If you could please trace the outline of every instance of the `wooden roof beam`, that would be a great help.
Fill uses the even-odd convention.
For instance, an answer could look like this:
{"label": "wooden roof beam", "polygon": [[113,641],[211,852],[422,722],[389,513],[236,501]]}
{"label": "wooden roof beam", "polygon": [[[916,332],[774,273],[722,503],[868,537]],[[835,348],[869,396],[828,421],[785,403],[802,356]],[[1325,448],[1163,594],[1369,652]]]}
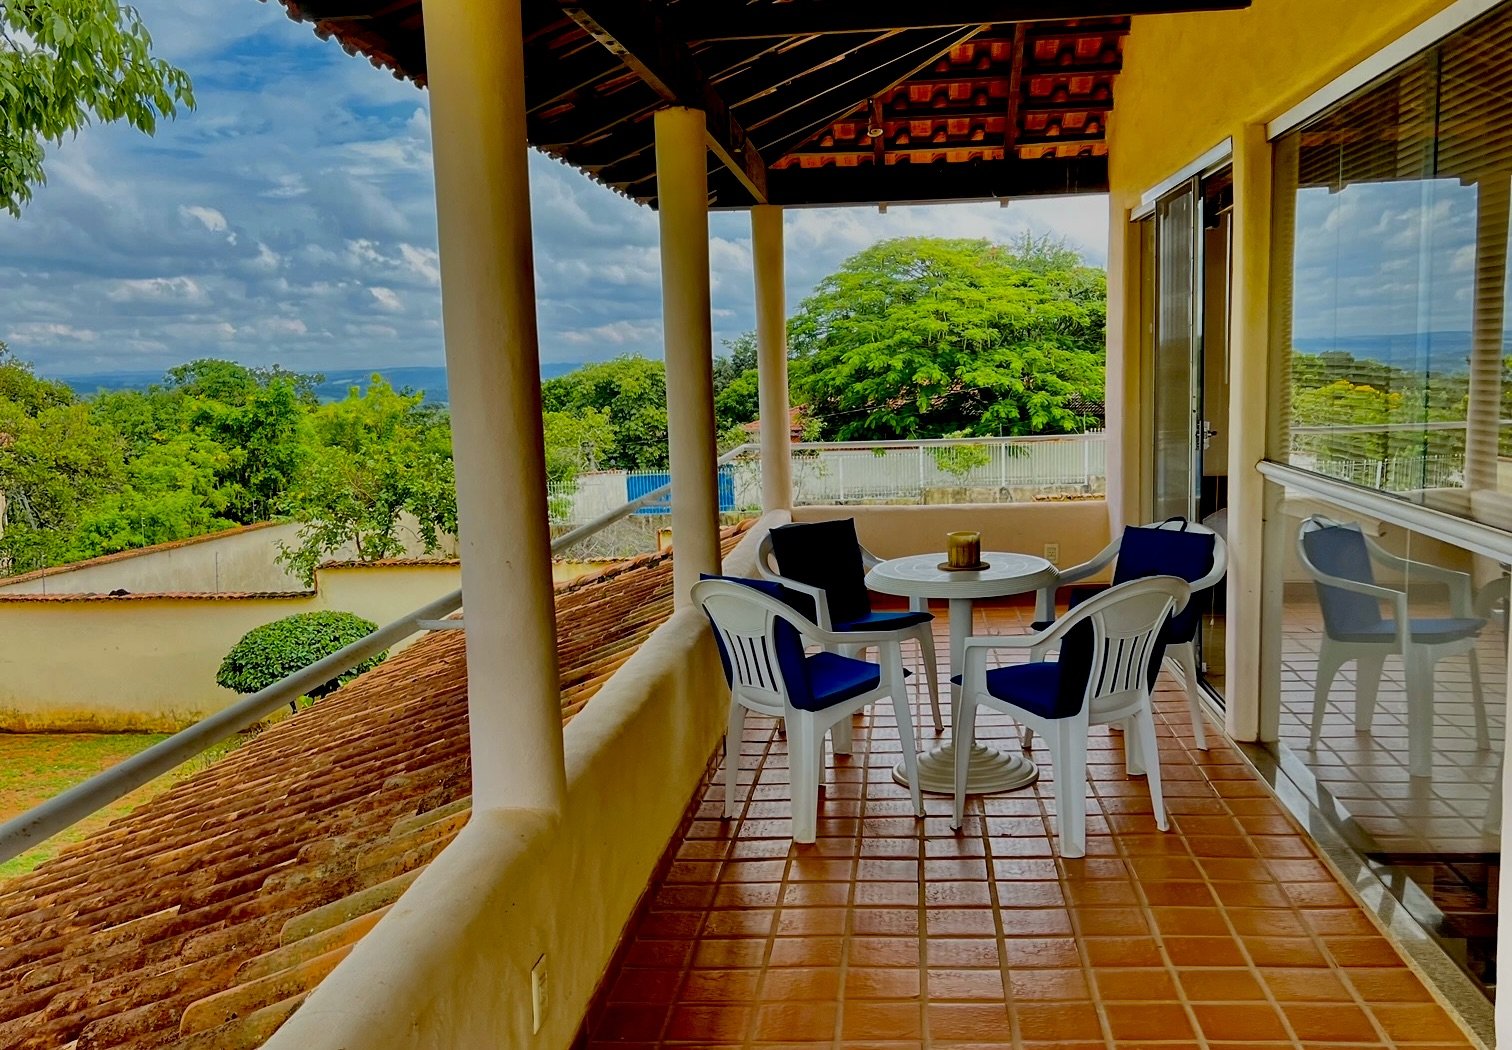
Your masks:
{"label": "wooden roof beam", "polygon": [[715,89],[699,72],[686,45],[671,35],[662,17],[660,8],[645,0],[563,0],[563,11],[622,61],[668,104],[697,108],[705,113],[707,144],[758,203],[767,203],[766,166],[758,149],[748,141],[745,130]]}
{"label": "wooden roof beam", "polygon": [[811,3],[753,4],[728,0],[684,0],[674,8],[677,35],[691,41],[792,37],[816,34],[938,28],[1023,21],[1061,21],[1086,18],[1246,9],[1252,0],[938,0],[923,5],[912,0],[817,0]]}
{"label": "wooden roof beam", "polygon": [[[794,166],[770,172],[771,203],[791,207],[826,207],[860,204],[899,204],[1060,196],[1107,192],[1107,157],[1023,160],[1017,158],[962,164],[897,164],[809,169]],[[715,184],[717,210],[744,206],[735,192],[726,196],[723,190],[733,184]]]}

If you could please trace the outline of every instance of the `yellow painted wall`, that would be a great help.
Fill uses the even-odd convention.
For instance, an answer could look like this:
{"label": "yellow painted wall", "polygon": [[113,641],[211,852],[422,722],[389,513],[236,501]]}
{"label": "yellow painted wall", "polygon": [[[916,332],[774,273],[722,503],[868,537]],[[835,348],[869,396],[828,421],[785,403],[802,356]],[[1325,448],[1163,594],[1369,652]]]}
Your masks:
{"label": "yellow painted wall", "polygon": [[391,622],[458,588],[460,579],[457,565],[418,565],[319,569],[316,593],[279,598],[143,597],[130,599],[18,600],[0,595],[0,731],[175,729],[229,705],[237,695],[214,684],[223,655],[250,629],[294,613],[331,609],[354,612],[379,624]]}
{"label": "yellow painted wall", "polygon": [[1001,504],[955,505],[801,507],[793,511],[794,521],[812,521],[855,518],[860,539],[868,549],[883,559],[943,550],[948,532],[965,530],[981,532],[984,550],[1000,550],[1043,556],[1046,544],[1059,544],[1062,568],[1088,561],[1108,543],[1108,506],[1102,499]]}
{"label": "yellow painted wall", "polygon": [[[266,1045],[269,1050],[336,1050],[340,1048],[568,1048],[627,922],[719,744],[729,700],[707,622],[700,611],[684,608],[658,629],[565,729],[568,801],[556,822],[534,811],[501,809],[474,813],[468,825]],[[753,575],[756,544],[765,529],[787,520],[785,511],[767,515],[724,561],[724,572]],[[549,1005],[541,1033],[531,1031],[530,970],[543,955],[548,973]]]}
{"label": "yellow painted wall", "polygon": [[1128,217],[1146,192],[1229,137],[1234,141],[1235,198],[1231,317],[1231,373],[1229,393],[1230,565],[1227,630],[1228,674],[1227,730],[1239,740],[1261,736],[1259,697],[1263,489],[1254,465],[1263,458],[1269,388],[1270,152],[1263,126],[1448,5],[1448,0],[1256,0],[1248,10],[1134,18],[1110,121],[1109,367],[1108,371],[1109,445],[1109,505],[1114,523],[1139,519],[1145,494],[1136,478],[1148,429],[1140,425],[1149,376],[1139,366],[1139,332],[1148,319],[1140,315],[1138,241]]}

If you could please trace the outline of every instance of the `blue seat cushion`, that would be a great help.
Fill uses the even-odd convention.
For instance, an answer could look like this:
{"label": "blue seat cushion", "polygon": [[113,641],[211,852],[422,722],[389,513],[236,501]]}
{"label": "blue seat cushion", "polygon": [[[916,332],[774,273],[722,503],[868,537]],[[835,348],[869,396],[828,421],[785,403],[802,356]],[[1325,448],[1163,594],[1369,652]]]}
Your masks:
{"label": "blue seat cushion", "polygon": [[[1474,618],[1414,618],[1409,621],[1411,641],[1427,644],[1441,644],[1474,637],[1484,628],[1486,620]],[[1397,625],[1393,619],[1382,619],[1366,628],[1335,636],[1336,640],[1348,642],[1388,642],[1394,639]]]}
{"label": "blue seat cushion", "polygon": [[[1085,663],[1078,674],[1076,666],[1063,660],[1022,663],[990,670],[986,674],[987,691],[992,696],[1031,713],[1050,719],[1071,717],[1080,711],[1084,695],[1087,675]],[[951,678],[952,684],[961,685],[960,675]]]}
{"label": "blue seat cushion", "polygon": [[[1368,547],[1361,531],[1354,525],[1332,525],[1304,532],[1302,544],[1308,558],[1318,570],[1325,574],[1363,584],[1374,584],[1375,580]],[[1382,630],[1383,618],[1378,598],[1318,582],[1316,588],[1327,634],[1335,639],[1346,640],[1364,635],[1375,636]],[[1394,633],[1394,626],[1385,633]]]}
{"label": "blue seat cushion", "polygon": [[833,626],[836,632],[900,631],[913,628],[933,621],[933,614],[926,612],[872,612],[859,619],[842,622],[836,622]]}
{"label": "blue seat cushion", "polygon": [[[1190,582],[1198,581],[1213,568],[1216,537],[1212,533],[1134,526],[1123,529],[1113,579],[1115,585],[1159,575],[1175,576]],[[1189,601],[1183,611],[1170,619],[1160,637],[1160,647],[1194,640],[1200,622],[1201,606],[1199,602]]]}
{"label": "blue seat cushion", "polygon": [[878,687],[880,683],[881,667],[876,664],[827,652],[820,652],[804,658],[803,671],[806,682],[805,695],[800,700],[789,682],[789,695],[794,707],[804,710],[819,711],[844,702]]}
{"label": "blue seat cushion", "polygon": [[[861,620],[871,614],[870,600],[865,584],[865,570],[853,518],[834,521],[795,523],[777,527],[770,531],[773,552],[781,575],[824,591],[832,623],[847,623]],[[811,608],[807,614],[813,619]]]}

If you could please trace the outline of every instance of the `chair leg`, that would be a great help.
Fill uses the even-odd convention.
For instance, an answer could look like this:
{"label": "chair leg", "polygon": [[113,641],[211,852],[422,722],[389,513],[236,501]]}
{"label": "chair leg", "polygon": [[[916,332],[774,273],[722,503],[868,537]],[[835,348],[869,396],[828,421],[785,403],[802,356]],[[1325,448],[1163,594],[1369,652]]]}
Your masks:
{"label": "chair leg", "polygon": [[1126,774],[1130,776],[1141,776],[1146,774],[1148,767],[1143,739],[1138,730],[1138,717],[1125,720],[1119,727],[1124,735],[1124,742]]}
{"label": "chair leg", "polygon": [[1142,762],[1145,770],[1156,823],[1159,830],[1166,831],[1169,827],[1164,805],[1157,740],[1152,708],[1148,701],[1133,721],[1133,732],[1130,736],[1138,739]]}
{"label": "chair leg", "polygon": [[963,686],[952,729],[955,750],[954,769],[954,788],[952,828],[958,831],[963,826],[967,784],[971,755],[974,745],[974,734],[977,705],[976,693],[972,690]]}
{"label": "chair leg", "polygon": [[1343,654],[1325,637],[1320,647],[1314,693],[1314,703],[1309,745],[1309,750],[1316,749],[1320,738],[1330,691],[1333,681],[1344,661]]}
{"label": "chair leg", "polygon": [[789,734],[789,757],[793,839],[799,843],[813,843],[816,837],[818,796],[823,767],[823,733],[813,715],[807,712],[798,712],[790,719]]}
{"label": "chair leg", "polygon": [[834,754],[850,756],[853,752],[853,725],[850,717],[846,717],[832,725],[829,731],[831,746]]}
{"label": "chair leg", "polygon": [[931,625],[927,623],[918,628],[917,635],[921,650],[921,657],[923,661],[935,733],[943,733],[942,713],[939,696],[938,666]]}
{"label": "chair leg", "polygon": [[738,788],[739,767],[746,710],[740,703],[731,700],[725,743],[725,757],[726,773],[724,819],[732,819],[735,815],[736,799]]}
{"label": "chair leg", "polygon": [[1080,718],[1059,720],[1048,743],[1053,755],[1052,763],[1055,777],[1056,821],[1061,841],[1061,855],[1066,858],[1079,858],[1085,855],[1087,725],[1085,711]]}
{"label": "chair leg", "polygon": [[1380,683],[1384,672],[1385,653],[1362,655],[1356,657],[1356,679],[1355,724],[1356,732],[1370,733],[1373,728],[1373,720]]}
{"label": "chair leg", "polygon": [[888,669],[891,682],[891,698],[902,749],[904,767],[916,816],[922,818],[924,813],[917,763],[917,747],[913,730],[912,709],[909,702],[903,668],[900,643],[888,647]]}
{"label": "chair leg", "polygon": [[1434,733],[1433,712],[1435,681],[1435,666],[1431,651],[1409,643],[1403,654],[1407,683],[1408,766],[1410,775],[1416,777],[1431,777],[1432,771],[1433,737]]}
{"label": "chair leg", "polygon": [[1484,700],[1477,650],[1471,648],[1468,654],[1472,691],[1473,713],[1475,718],[1477,747],[1480,750],[1488,750],[1491,746],[1488,722]]}
{"label": "chair leg", "polygon": [[1187,696],[1190,715],[1196,747],[1200,750],[1208,750],[1203,713],[1198,682],[1198,671],[1194,643],[1189,641],[1168,647],[1168,653],[1181,669],[1183,682]]}

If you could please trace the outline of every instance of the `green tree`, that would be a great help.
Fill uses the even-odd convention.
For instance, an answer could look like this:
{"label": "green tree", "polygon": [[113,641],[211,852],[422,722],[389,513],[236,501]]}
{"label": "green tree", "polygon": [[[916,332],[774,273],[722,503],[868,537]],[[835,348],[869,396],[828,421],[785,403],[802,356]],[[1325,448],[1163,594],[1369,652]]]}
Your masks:
{"label": "green tree", "polygon": [[542,385],[543,409],[548,413],[583,414],[591,409],[606,414],[614,432],[613,444],[601,464],[608,469],[641,470],[665,469],[667,465],[667,410],[665,372],[662,362],[634,356],[623,356],[607,362],[587,365],[566,375],[546,380]]}
{"label": "green tree", "polygon": [[175,116],[180,107],[194,107],[191,83],[186,73],[151,55],[151,38],[135,10],[111,0],[7,0],[0,4],[0,206],[18,217],[34,186],[44,182],[45,143],[57,143],[94,120],[109,122],[122,120],[143,133],[153,133],[159,116]]}
{"label": "green tree", "polygon": [[717,430],[723,433],[759,418],[759,391],[757,367],[757,350],[755,333],[749,331],[725,343],[728,353],[715,358],[713,368],[713,387]]}
{"label": "green tree", "polygon": [[[253,629],[243,636],[224,658],[215,679],[219,685],[243,694],[258,692],[359,640],[377,629],[378,624],[349,612],[337,611],[320,611],[295,614]],[[309,691],[307,695],[318,700],[349,680],[378,665],[388,654],[384,651]]]}
{"label": "green tree", "polygon": [[806,300],[788,326],[797,399],[822,424],[824,437],[850,440],[931,437],[957,432],[973,435],[1015,435],[1080,431],[1087,423],[1078,406],[1103,395],[1107,284],[1103,272],[1075,264],[1066,251],[1036,241],[1027,262],[1012,249],[982,241],[911,238],[882,242],[851,257]]}
{"label": "green tree", "polygon": [[438,549],[442,532],[455,533],[457,527],[454,470],[451,457],[450,432],[444,412],[424,404],[422,395],[397,392],[376,373],[363,393],[354,387],[344,401],[322,406],[309,417],[314,448],[284,504],[301,526],[298,546],[283,548],[279,560],[310,583],[320,562],[346,548],[359,560],[372,561],[401,554],[406,548],[405,531],[411,528],[428,553]]}

